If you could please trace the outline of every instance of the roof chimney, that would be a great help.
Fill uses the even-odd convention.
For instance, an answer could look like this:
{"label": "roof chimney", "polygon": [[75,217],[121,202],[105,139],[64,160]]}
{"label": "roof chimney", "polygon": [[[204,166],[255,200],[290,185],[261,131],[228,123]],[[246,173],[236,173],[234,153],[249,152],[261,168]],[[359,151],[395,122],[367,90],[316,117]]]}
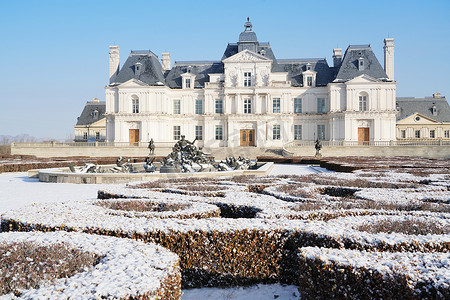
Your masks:
{"label": "roof chimney", "polygon": [[390,80],[394,81],[394,39],[392,38],[385,38],[384,41],[385,46],[384,47],[384,68],[387,75]]}
{"label": "roof chimney", "polygon": [[334,48],[333,51],[333,59],[334,67],[339,67],[342,61],[342,49],[340,48]]}
{"label": "roof chimney", "polygon": [[433,98],[441,98],[441,94],[439,93],[433,93]]}
{"label": "roof chimney", "polygon": [[109,75],[110,83],[112,83],[115,78],[114,77],[118,74],[119,70],[120,59],[120,55],[119,51],[120,47],[116,45],[117,46],[109,46],[110,50],[109,55]]}
{"label": "roof chimney", "polygon": [[167,71],[171,69],[170,53],[166,52],[167,53],[162,53],[161,64],[162,62],[162,67],[163,71]]}

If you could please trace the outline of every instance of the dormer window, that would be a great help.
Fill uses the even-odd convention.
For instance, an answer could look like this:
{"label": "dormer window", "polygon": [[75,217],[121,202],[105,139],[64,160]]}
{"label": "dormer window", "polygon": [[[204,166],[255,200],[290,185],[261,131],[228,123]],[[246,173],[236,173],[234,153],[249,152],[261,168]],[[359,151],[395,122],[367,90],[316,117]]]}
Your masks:
{"label": "dormer window", "polygon": [[311,65],[309,62],[306,66],[306,70],[308,71],[311,70]]}
{"label": "dormer window", "polygon": [[[316,75],[317,73],[315,71],[311,70],[311,65],[307,65],[306,68],[306,69],[303,73],[303,86],[306,87],[315,87],[316,85]],[[309,67],[310,69],[307,68]]]}
{"label": "dormer window", "polygon": [[244,87],[248,87],[251,86],[251,76],[252,76],[251,72],[244,72]]}
{"label": "dormer window", "polygon": [[360,57],[358,60],[358,70],[363,71],[365,67],[365,65],[364,58]]}
{"label": "dormer window", "polygon": [[135,65],[135,75],[138,76],[141,74],[142,67],[142,63],[138,62]]}
{"label": "dormer window", "polygon": [[432,110],[432,115],[435,116],[437,115],[437,108],[435,104],[436,103],[433,103]]}
{"label": "dormer window", "polygon": [[182,79],[182,88],[185,89],[190,89],[194,88],[195,76],[195,74],[188,72],[189,70],[187,72],[181,75]]}
{"label": "dormer window", "polygon": [[99,113],[97,109],[93,111],[92,115],[94,119],[98,119],[98,115]]}

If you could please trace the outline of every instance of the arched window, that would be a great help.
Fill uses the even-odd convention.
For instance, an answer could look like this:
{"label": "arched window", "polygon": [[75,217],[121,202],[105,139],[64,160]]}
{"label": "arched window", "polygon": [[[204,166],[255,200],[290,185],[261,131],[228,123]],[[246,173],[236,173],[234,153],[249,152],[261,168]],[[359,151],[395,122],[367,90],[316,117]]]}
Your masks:
{"label": "arched window", "polygon": [[136,96],[134,95],[131,97],[132,101],[132,113],[139,113],[139,98]]}
{"label": "arched window", "polygon": [[365,93],[361,93],[359,96],[359,111],[367,111],[368,109],[368,95]]}

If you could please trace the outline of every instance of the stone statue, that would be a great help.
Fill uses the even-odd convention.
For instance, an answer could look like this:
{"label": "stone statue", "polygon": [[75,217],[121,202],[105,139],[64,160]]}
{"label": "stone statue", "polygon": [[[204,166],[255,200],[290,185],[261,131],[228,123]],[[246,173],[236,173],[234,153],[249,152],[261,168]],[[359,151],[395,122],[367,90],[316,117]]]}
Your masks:
{"label": "stone statue", "polygon": [[321,157],[322,155],[321,156],[320,151],[322,147],[322,145],[319,139],[317,138],[315,142],[315,148],[316,152],[315,156],[317,157]]}
{"label": "stone statue", "polygon": [[154,142],[152,137],[151,140],[149,142],[148,147],[149,151],[149,155],[154,155],[154,153],[155,147]]}

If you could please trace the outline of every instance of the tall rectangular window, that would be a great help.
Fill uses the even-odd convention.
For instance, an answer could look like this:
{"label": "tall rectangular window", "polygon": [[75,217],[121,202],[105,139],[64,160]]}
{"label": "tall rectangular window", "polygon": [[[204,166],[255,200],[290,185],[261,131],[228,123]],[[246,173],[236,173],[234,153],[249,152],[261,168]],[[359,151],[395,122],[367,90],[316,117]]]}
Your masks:
{"label": "tall rectangular window", "polygon": [[435,130],[430,130],[429,134],[430,136],[430,138],[435,138]]}
{"label": "tall rectangular window", "polygon": [[281,104],[280,106],[280,98],[273,98],[273,113],[280,113],[281,109],[280,108]]}
{"label": "tall rectangular window", "polygon": [[221,125],[216,125],[215,128],[215,140],[223,140],[223,126]]}
{"label": "tall rectangular window", "polygon": [[176,140],[180,140],[181,138],[181,126],[173,126],[173,139]]}
{"label": "tall rectangular window", "polygon": [[294,113],[302,113],[302,99],[300,98],[294,98]]}
{"label": "tall rectangular window", "polygon": [[191,88],[191,79],[190,78],[186,78],[185,81],[185,87],[187,88]]}
{"label": "tall rectangular window", "polygon": [[444,133],[444,138],[450,138],[450,130],[445,130]]}
{"label": "tall rectangular window", "polygon": [[406,130],[401,130],[401,138],[404,139],[406,138]]}
{"label": "tall rectangular window", "polygon": [[325,140],[325,125],[321,124],[322,125],[317,125],[317,136],[319,140]]}
{"label": "tall rectangular window", "polygon": [[173,114],[180,114],[181,112],[181,106],[180,101],[179,99],[175,99],[174,101],[173,99]]}
{"label": "tall rectangular window", "polygon": [[223,100],[221,99],[216,99],[215,102],[215,113],[218,114],[223,114]]}
{"label": "tall rectangular window", "polygon": [[96,137],[95,135],[96,140],[100,140],[100,132],[96,132]]}
{"label": "tall rectangular window", "polygon": [[312,76],[307,76],[307,86],[312,86],[313,78]]}
{"label": "tall rectangular window", "polygon": [[251,86],[251,76],[252,76],[251,72],[244,72],[244,87],[248,87]]}
{"label": "tall rectangular window", "polygon": [[139,113],[139,99],[132,99],[132,113]]}
{"label": "tall rectangular window", "polygon": [[196,99],[195,104],[195,114],[203,114],[203,101],[200,99]]}
{"label": "tall rectangular window", "polygon": [[317,98],[317,112],[320,113],[325,113],[325,98]]}
{"label": "tall rectangular window", "polygon": [[281,138],[280,129],[280,125],[273,125],[273,139],[276,140],[280,140]]}
{"label": "tall rectangular window", "polygon": [[203,127],[201,126],[195,126],[195,139],[198,140],[202,140],[203,138]]}
{"label": "tall rectangular window", "polygon": [[251,104],[251,99],[245,99],[244,102],[244,114],[250,114],[252,109]]}
{"label": "tall rectangular window", "polygon": [[365,96],[359,96],[359,111],[366,111],[367,109],[367,97]]}
{"label": "tall rectangular window", "polygon": [[415,138],[420,138],[420,130],[416,130],[415,133]]}
{"label": "tall rectangular window", "polygon": [[85,132],[83,134],[83,140],[87,140],[88,138],[88,134],[89,133]]}
{"label": "tall rectangular window", "polygon": [[297,140],[302,140],[302,125],[294,125],[294,139]]}

